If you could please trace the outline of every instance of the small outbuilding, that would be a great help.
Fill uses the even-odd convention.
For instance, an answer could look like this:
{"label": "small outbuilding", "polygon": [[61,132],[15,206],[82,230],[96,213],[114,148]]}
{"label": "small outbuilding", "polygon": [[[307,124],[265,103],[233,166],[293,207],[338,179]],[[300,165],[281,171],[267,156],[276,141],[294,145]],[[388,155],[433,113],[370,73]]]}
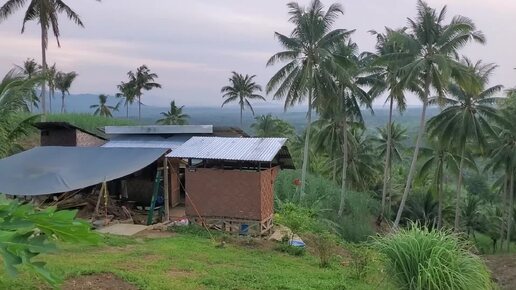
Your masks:
{"label": "small outbuilding", "polygon": [[257,235],[263,235],[269,233],[273,225],[274,203],[274,185],[277,174],[281,168],[294,168],[291,157],[285,145],[287,138],[238,138],[216,137],[192,137],[186,142],[168,154],[166,157],[186,159],[189,163],[185,174],[186,212],[188,218],[198,223],[202,223],[225,231]]}
{"label": "small outbuilding", "polygon": [[91,132],[66,122],[38,122],[33,125],[40,130],[40,146],[63,146],[86,147],[97,147],[106,143],[107,138],[100,133]]}

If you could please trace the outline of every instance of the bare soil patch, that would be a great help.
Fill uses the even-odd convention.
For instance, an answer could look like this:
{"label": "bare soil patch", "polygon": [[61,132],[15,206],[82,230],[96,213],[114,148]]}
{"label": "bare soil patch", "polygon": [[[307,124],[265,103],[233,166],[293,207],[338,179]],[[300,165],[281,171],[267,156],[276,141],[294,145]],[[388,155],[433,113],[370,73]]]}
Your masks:
{"label": "bare soil patch", "polygon": [[497,283],[501,289],[516,289],[516,255],[491,255],[489,256],[484,256],[487,265],[491,271],[494,279]]}
{"label": "bare soil patch", "polygon": [[62,289],[67,290],[139,290],[136,286],[124,281],[113,274],[109,273],[104,273],[102,274],[88,275],[71,278],[66,280],[62,285]]}

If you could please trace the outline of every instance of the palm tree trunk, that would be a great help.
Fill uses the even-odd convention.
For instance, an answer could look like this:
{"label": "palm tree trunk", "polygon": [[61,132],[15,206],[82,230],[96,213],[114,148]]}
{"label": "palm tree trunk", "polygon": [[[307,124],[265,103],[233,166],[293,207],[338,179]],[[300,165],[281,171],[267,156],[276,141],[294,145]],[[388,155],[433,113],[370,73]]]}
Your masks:
{"label": "palm tree trunk", "polygon": [[377,221],[380,225],[384,218],[386,198],[388,189],[388,185],[390,177],[391,155],[391,138],[392,117],[393,103],[394,101],[391,95],[390,101],[389,114],[387,126],[387,140],[386,153],[384,169],[384,173],[382,193],[381,211]]}
{"label": "palm tree trunk", "polygon": [[61,113],[65,113],[65,94],[63,91],[62,96],[61,109]]}
{"label": "palm tree trunk", "polygon": [[346,190],[347,173],[348,151],[347,125],[346,115],[345,117],[344,115],[343,125],[342,123],[343,137],[343,166],[342,171],[341,192],[340,203],[339,207],[338,216],[341,217],[343,213],[345,204]]}
{"label": "palm tree trunk", "polygon": [[128,120],[129,116],[129,104],[127,101],[125,105],[126,107],[126,117]]}
{"label": "palm tree trunk", "polygon": [[442,220],[443,200],[443,195],[444,177],[443,179],[444,171],[444,162],[440,162],[440,167],[438,170],[439,175],[438,176],[438,182],[437,186],[438,196],[438,212],[437,227],[439,230],[442,226]]}
{"label": "palm tree trunk", "polygon": [[138,96],[138,119],[140,122],[141,118],[141,96]]}
{"label": "palm tree trunk", "polygon": [[49,87],[49,113],[52,113],[52,100],[54,96],[54,93],[53,89]]}
{"label": "palm tree trunk", "polygon": [[509,185],[509,189],[510,187],[509,194],[509,202],[507,226],[506,247],[506,251],[509,252],[510,250],[510,244],[513,214],[514,202],[514,171],[512,168],[510,172]]}
{"label": "palm tree trunk", "polygon": [[40,20],[41,30],[41,38],[42,60],[42,72],[43,76],[45,76],[42,81],[41,90],[41,103],[43,116],[42,120],[45,121],[46,117],[46,78],[45,80],[47,72],[46,51],[46,46],[45,42],[47,34],[47,28],[44,23]]}
{"label": "palm tree trunk", "polygon": [[306,131],[304,148],[303,155],[303,159],[301,177],[300,200],[303,200],[305,195],[306,178],[309,159],[309,142],[311,126],[312,110],[312,89],[309,89],[308,103],[307,122],[307,126]]}
{"label": "palm tree trunk", "polygon": [[[418,136],[416,142],[413,156],[411,164],[408,175],[406,184],[397,214],[394,224],[394,226],[396,229],[399,225],[408,194],[411,188],[412,182],[415,174],[416,166],[417,161],[420,147],[424,133],[425,129],[425,121],[427,105],[427,99],[423,103],[422,111],[420,120]],[[427,86],[426,93],[427,97],[429,89]]]}
{"label": "palm tree trunk", "polygon": [[459,174],[458,178],[456,195],[455,214],[454,229],[455,233],[459,231],[460,217],[460,198],[462,186],[462,175],[463,171],[464,155],[465,148],[462,148],[460,160],[459,170]]}
{"label": "palm tree trunk", "polygon": [[501,203],[502,211],[502,216],[500,222],[499,236],[500,242],[500,250],[503,250],[504,241],[503,237],[504,231],[504,219],[506,215],[507,203],[506,205],[507,200],[508,182],[508,176],[507,171],[504,178],[504,184],[502,200],[502,205]]}
{"label": "palm tree trunk", "polygon": [[240,128],[243,129],[243,117],[242,119],[243,113],[243,102],[240,107]]}

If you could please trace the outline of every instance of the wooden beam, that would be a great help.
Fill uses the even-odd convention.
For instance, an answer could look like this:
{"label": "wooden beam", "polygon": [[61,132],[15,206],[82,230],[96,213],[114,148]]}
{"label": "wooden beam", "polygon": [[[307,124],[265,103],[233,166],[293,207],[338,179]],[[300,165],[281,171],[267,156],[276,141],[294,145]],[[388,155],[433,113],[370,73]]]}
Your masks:
{"label": "wooden beam", "polygon": [[167,157],[164,157],[163,162],[163,170],[164,192],[164,196],[165,216],[164,221],[169,221],[170,217],[170,204],[169,197],[170,199],[169,190],[169,170]]}

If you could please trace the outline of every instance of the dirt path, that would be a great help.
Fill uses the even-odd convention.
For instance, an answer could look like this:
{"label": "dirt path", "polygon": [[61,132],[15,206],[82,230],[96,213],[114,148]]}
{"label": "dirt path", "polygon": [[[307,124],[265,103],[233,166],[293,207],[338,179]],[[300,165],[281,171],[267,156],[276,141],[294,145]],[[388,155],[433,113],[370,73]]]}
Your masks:
{"label": "dirt path", "polygon": [[501,289],[516,289],[516,255],[492,255],[488,256],[483,256],[486,262],[492,273],[495,280]]}

